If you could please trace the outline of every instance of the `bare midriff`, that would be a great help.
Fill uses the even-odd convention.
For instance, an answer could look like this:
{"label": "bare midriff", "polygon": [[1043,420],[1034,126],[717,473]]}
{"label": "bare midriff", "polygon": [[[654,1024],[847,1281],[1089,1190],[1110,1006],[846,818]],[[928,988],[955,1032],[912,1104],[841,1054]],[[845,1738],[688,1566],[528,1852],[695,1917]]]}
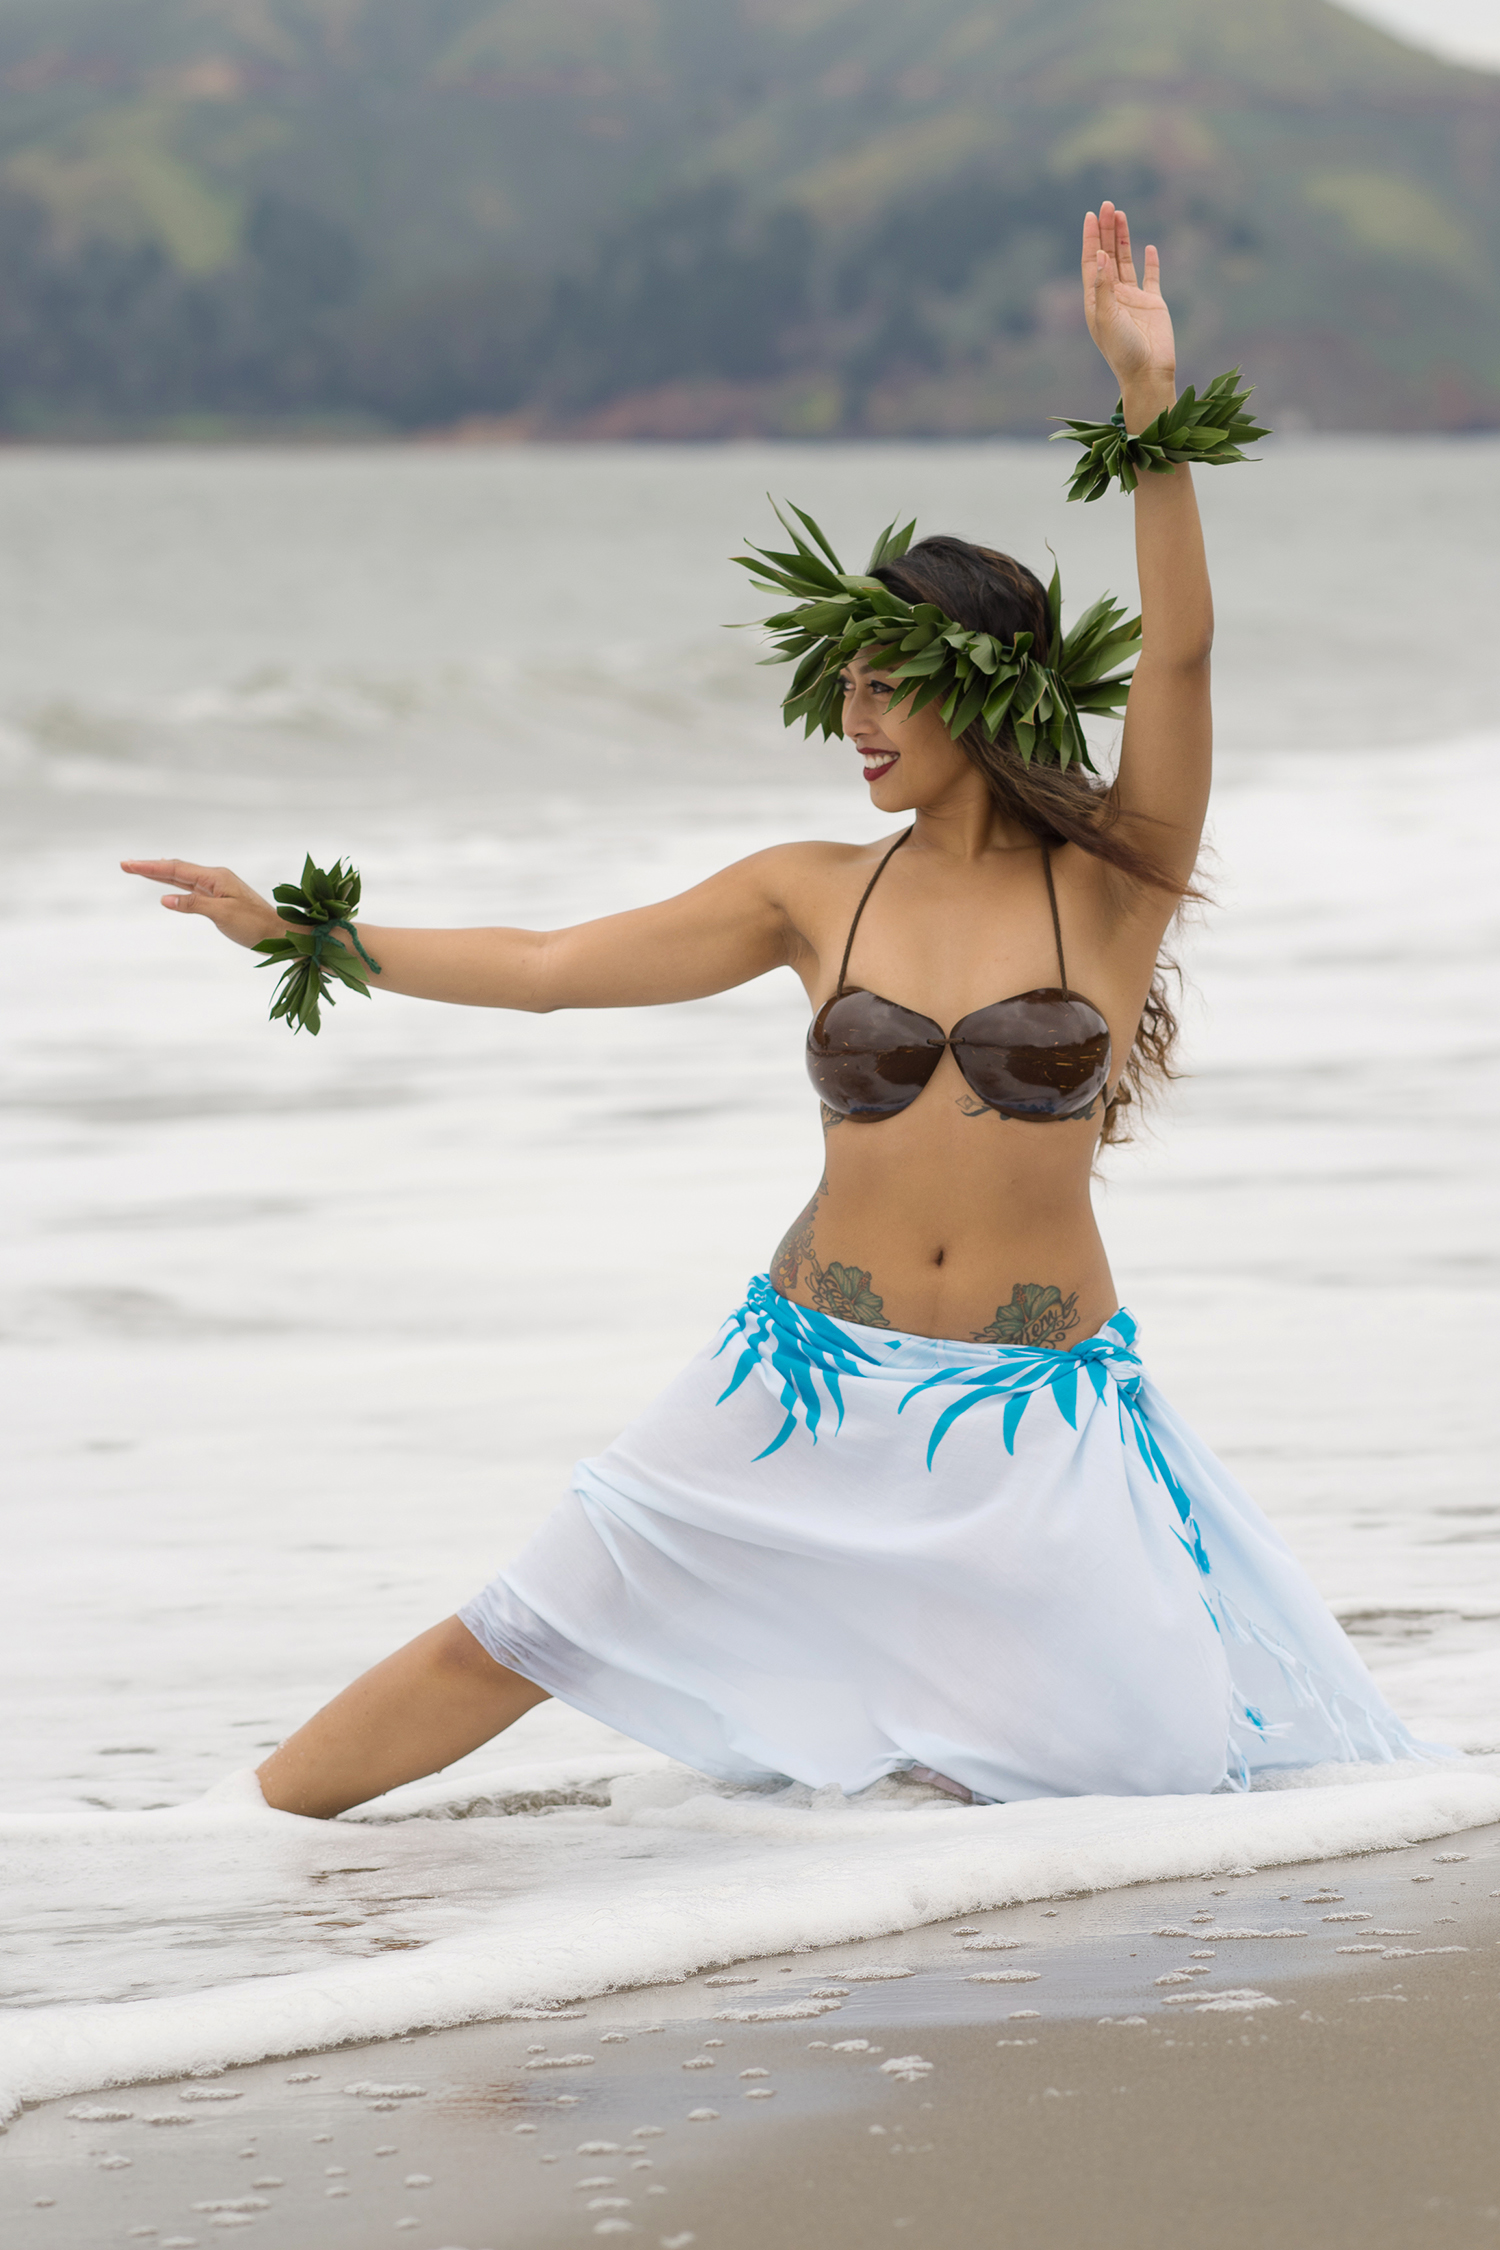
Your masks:
{"label": "bare midriff", "polygon": [[920,1097],[898,1115],[871,1122],[826,1116],[826,1170],[813,1197],[783,1238],[770,1268],[773,1285],[791,1301],[855,1323],[934,1337],[1068,1349],[1094,1333],[1119,1306],[1090,1198],[1090,1173],[1102,1117],[1041,1124],[1012,1120],[979,1106],[949,1053]]}

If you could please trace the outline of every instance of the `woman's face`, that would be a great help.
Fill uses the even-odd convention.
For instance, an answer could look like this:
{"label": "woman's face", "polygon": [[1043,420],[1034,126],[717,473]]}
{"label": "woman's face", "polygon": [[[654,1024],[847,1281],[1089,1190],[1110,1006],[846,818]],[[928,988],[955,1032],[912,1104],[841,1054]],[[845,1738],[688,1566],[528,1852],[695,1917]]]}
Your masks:
{"label": "woman's face", "polygon": [[857,657],[840,676],[843,689],[842,732],[860,755],[873,804],[882,811],[894,813],[932,806],[959,793],[984,792],[984,781],[942,722],[936,701],[912,716],[908,700],[892,706],[894,684],[875,656]]}

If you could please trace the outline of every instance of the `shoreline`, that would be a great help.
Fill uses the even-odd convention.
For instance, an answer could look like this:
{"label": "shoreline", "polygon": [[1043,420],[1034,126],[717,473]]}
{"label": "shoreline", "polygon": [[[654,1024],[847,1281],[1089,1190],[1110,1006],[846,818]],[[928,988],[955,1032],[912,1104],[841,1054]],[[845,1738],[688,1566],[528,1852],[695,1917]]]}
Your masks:
{"label": "shoreline", "polygon": [[[1107,1900],[1170,1880],[1279,1867],[1287,1884],[1318,1860],[1449,1844],[1500,1821],[1500,1778],[1488,1760],[1364,1769],[1296,1787],[1167,1799],[1035,1799],[1008,1806],[962,1807],[942,1792],[887,1781],[860,1798],[826,1803],[807,1788],[741,1793],[638,1750],[476,1773],[459,1792],[450,1774],[412,1785],[332,1823],[271,1812],[233,1776],[190,1806],[79,1822],[74,1816],[13,1816],[0,1831],[28,1875],[40,1935],[65,1900],[97,1898],[101,1881],[150,1938],[99,1992],[60,1953],[0,2027],[0,2107],[323,2051],[661,1987],[797,1948],[920,1942],[923,1930],[968,1913],[1017,1911],[1044,1899],[1091,1897],[1108,1926]],[[210,1979],[199,1965],[206,1945],[218,1956]],[[450,1903],[468,1901],[456,1930]]]}
{"label": "shoreline", "polygon": [[1268,2239],[1323,2250],[1492,2242],[1500,2233],[1500,2152],[1490,2122],[1500,1992],[1500,1824],[1449,1840],[1256,1872],[1196,1876],[998,1908],[889,1937],[802,1950],[565,2007],[35,2106],[0,2141],[0,2201],[8,2243],[85,2249],[130,2240],[178,2250],[248,2226],[269,2250],[357,2250],[384,2237],[441,2250],[547,2249],[611,2234],[668,2250],[749,2250],[814,2234],[832,2250],[887,2237],[955,2250],[988,2233],[1029,2250],[1101,2240],[1131,2250],[1168,2239],[1261,2250]]}

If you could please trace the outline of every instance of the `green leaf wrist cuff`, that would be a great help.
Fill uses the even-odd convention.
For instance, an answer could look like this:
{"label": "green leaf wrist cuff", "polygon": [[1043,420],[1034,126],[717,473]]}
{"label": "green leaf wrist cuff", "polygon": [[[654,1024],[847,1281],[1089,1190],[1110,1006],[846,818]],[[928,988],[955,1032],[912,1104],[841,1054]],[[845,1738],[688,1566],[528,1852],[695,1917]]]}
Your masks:
{"label": "green leaf wrist cuff", "polygon": [[1090,501],[1101,497],[1116,476],[1124,493],[1133,492],[1142,473],[1165,473],[1182,463],[1213,467],[1247,459],[1240,448],[1271,434],[1243,411],[1253,386],[1236,389],[1241,371],[1237,368],[1213,378],[1200,398],[1192,387],[1134,437],[1125,432],[1122,401],[1109,422],[1100,424],[1059,416],[1066,426],[1052,433],[1052,441],[1075,442],[1086,449],[1071,476],[1068,499]]}
{"label": "green leaf wrist cuff", "polygon": [[977,725],[993,743],[1008,726],[1024,762],[1092,767],[1081,724],[1084,715],[1113,715],[1127,700],[1131,676],[1112,668],[1138,653],[1141,622],[1105,595],[1062,635],[1060,574],[1055,567],[1049,590],[1049,660],[1035,652],[1033,634],[1022,632],[1008,643],[962,626],[931,603],[908,604],[870,573],[907,553],[916,524],[881,534],[864,575],[848,574],[813,518],[792,507],[813,545],[777,510],[793,551],[758,550],[734,557],[762,591],[791,593],[798,604],[763,619],[777,651],[764,662],[797,664],[783,707],[784,722],[830,737],[842,734],[841,670],[860,652],[875,646],[884,653],[896,690],[891,705],[907,702],[913,715],[932,702],[955,737]]}
{"label": "green leaf wrist cuff", "polygon": [[[336,861],[330,870],[319,869],[306,857],[300,885],[278,885],[273,892],[281,920],[292,927],[287,935],[260,941],[252,949],[266,958],[259,964],[286,963],[270,1008],[270,1020],[284,1019],[293,1033],[305,1029],[316,1037],[321,1029],[320,1004],[335,1005],[332,979],[368,998],[368,974],[381,974],[380,966],[366,951],[353,924],[361,896],[361,878],[355,868]],[[345,945],[336,932],[346,932],[354,950]]]}

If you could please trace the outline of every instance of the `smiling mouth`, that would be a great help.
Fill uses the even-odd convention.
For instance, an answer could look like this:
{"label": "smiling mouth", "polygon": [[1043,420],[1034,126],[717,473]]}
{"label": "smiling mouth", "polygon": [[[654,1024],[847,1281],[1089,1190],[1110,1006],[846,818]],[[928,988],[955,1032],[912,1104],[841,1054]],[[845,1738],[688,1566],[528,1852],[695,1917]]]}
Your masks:
{"label": "smiling mouth", "polygon": [[878,778],[893,767],[898,760],[898,753],[871,751],[862,753],[864,777],[867,781]]}

